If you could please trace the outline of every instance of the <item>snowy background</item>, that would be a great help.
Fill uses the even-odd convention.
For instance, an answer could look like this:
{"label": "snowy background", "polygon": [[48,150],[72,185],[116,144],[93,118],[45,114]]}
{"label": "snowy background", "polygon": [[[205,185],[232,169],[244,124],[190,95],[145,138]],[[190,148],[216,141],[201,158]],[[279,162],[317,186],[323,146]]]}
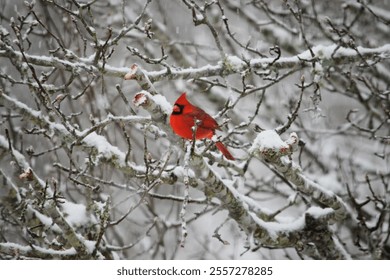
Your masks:
{"label": "snowy background", "polygon": [[[388,0],[340,1],[291,0],[279,1],[263,0],[189,1],[124,0],[94,1],[60,0],[12,1],[0,0],[0,259],[372,259],[390,259],[390,90],[390,4]],[[236,158],[235,162],[226,160],[210,141],[197,141],[193,154],[190,143],[173,134],[169,124],[169,117],[174,101],[185,91],[188,99],[214,117],[222,127],[216,134]]]}

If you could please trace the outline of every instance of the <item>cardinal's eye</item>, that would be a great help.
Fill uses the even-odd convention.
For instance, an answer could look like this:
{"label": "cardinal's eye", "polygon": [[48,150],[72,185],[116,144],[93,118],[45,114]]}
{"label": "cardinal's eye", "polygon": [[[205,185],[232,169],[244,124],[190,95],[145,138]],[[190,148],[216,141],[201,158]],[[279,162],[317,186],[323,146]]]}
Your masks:
{"label": "cardinal's eye", "polygon": [[172,112],[172,114],[177,115],[177,114],[181,114],[183,111],[184,105],[176,104],[174,104]]}

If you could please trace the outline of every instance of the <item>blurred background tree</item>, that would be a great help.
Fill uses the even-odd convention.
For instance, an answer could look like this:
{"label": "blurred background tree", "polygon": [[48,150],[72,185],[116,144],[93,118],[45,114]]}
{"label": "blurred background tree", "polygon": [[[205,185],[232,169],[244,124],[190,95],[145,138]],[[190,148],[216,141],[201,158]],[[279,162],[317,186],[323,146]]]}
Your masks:
{"label": "blurred background tree", "polygon": [[[0,180],[0,258],[8,259],[276,259],[388,259],[390,255],[389,172],[390,86],[389,3],[385,0],[342,1],[286,0],[168,1],[134,0],[84,1],[70,0],[0,1]],[[235,161],[225,160],[210,140],[191,143],[174,135],[169,125],[169,115],[173,104],[181,92],[186,92],[190,101],[215,117],[221,127],[218,137],[236,157]]]}

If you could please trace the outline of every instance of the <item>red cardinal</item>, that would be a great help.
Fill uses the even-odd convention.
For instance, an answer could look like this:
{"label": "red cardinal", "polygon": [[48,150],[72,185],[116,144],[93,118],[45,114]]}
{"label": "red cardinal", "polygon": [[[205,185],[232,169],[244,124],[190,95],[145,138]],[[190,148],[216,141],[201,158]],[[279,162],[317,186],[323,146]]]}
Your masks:
{"label": "red cardinal", "polygon": [[[173,107],[172,113],[170,117],[170,123],[172,128],[175,133],[183,138],[192,140],[194,131],[192,130],[195,125],[195,121],[197,121],[196,132],[195,139],[202,139],[206,138],[211,139],[214,135],[216,129],[219,129],[219,125],[217,123],[214,118],[201,109],[193,105],[188,101],[186,97],[186,93],[182,93],[182,94],[176,101]],[[223,144],[223,143],[217,140],[216,146],[222,153],[227,159],[234,160],[233,156]]]}

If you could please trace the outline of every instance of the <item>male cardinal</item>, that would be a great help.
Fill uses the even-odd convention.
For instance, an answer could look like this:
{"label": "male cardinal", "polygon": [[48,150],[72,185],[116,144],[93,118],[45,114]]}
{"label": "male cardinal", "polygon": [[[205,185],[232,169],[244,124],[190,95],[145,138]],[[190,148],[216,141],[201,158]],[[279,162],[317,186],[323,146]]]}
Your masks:
{"label": "male cardinal", "polygon": [[[211,139],[214,135],[216,129],[219,129],[219,125],[217,123],[214,118],[201,109],[193,105],[188,101],[186,97],[186,93],[182,93],[182,94],[176,101],[173,107],[172,113],[170,117],[170,123],[172,128],[175,133],[183,138],[192,140],[193,139],[204,139],[206,138]],[[226,158],[230,160],[234,160],[233,156],[223,144],[223,143],[217,140],[216,146],[222,153]]]}

